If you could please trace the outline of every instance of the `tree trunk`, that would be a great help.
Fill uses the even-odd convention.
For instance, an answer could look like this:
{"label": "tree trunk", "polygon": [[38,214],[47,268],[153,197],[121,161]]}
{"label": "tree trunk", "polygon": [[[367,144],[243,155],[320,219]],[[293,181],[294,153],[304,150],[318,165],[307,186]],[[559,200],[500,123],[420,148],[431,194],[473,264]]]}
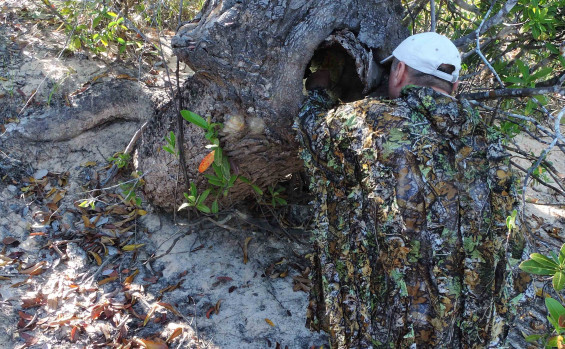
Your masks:
{"label": "tree trunk", "polygon": [[[182,26],[172,42],[176,55],[196,73],[184,83],[181,94],[185,108],[213,121],[224,124],[220,136],[221,145],[231,161],[232,168],[263,188],[302,168],[302,163],[296,156],[297,146],[292,124],[303,100],[303,80],[310,62],[317,50],[332,50],[346,53],[346,71],[355,72],[349,95],[350,99],[358,98],[374,89],[380,81],[380,67],[376,62],[388,55],[407,33],[400,25],[401,4],[398,0],[371,1],[361,0],[242,0],[209,0],[205,4],[196,22]],[[200,188],[205,187],[205,179],[197,171],[198,164],[209,151],[203,130],[186,122],[184,148],[189,178],[184,179],[178,168],[178,159],[162,150],[165,135],[176,129],[177,110],[173,105],[153,118],[144,135],[138,163],[145,174],[145,193],[155,205],[171,211],[180,205],[186,180],[197,183]],[[237,181],[229,196],[233,200],[239,200],[251,193],[249,185]]]}

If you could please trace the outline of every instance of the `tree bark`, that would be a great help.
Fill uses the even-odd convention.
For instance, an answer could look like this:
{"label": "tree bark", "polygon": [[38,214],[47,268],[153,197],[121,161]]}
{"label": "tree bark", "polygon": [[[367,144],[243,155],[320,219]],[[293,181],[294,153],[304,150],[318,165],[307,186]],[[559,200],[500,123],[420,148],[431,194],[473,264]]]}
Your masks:
{"label": "tree bark", "polygon": [[[180,95],[187,109],[224,126],[220,134],[221,145],[231,160],[233,170],[245,176],[258,186],[263,188],[302,168],[302,164],[296,156],[297,145],[292,127],[293,117],[297,114],[303,99],[303,79],[312,58],[317,50],[340,50],[349,56],[347,63],[357,76],[351,98],[362,96],[376,87],[380,79],[380,67],[376,62],[388,55],[407,33],[400,25],[401,6],[398,0],[369,1],[361,0],[279,0],[275,1],[257,0],[211,0],[206,2],[196,22],[184,25],[172,40],[172,45],[177,56],[196,73],[185,82]],[[187,181],[197,183],[200,188],[205,187],[205,179],[197,171],[198,164],[209,151],[205,147],[208,143],[202,130],[193,125],[186,125],[184,151],[189,174],[187,179],[180,177],[177,184],[178,160],[162,150],[165,135],[175,130],[174,122],[177,112],[172,104],[167,111],[159,113],[150,123],[144,135],[138,163],[145,174],[145,193],[154,204],[168,210],[177,208],[182,202],[182,189]],[[229,197],[238,201],[252,192],[248,184],[237,182]]]}

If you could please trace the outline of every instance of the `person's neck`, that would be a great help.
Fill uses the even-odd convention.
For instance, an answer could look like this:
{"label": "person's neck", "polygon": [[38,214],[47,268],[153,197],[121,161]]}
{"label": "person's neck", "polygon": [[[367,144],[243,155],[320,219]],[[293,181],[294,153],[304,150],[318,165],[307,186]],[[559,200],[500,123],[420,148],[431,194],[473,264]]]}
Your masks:
{"label": "person's neck", "polygon": [[442,94],[446,96],[452,98],[450,99],[455,99],[451,94],[444,90],[440,88],[434,86],[430,86],[431,88],[437,92]]}

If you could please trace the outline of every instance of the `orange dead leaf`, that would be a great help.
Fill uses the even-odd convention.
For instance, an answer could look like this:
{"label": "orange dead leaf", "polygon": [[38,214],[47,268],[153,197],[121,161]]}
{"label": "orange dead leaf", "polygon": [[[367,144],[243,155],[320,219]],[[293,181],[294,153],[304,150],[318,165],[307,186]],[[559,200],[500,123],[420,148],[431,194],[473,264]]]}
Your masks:
{"label": "orange dead leaf", "polygon": [[173,339],[177,337],[183,333],[183,329],[182,328],[178,328],[173,331],[173,332],[168,338],[166,341],[168,343],[170,343]]}
{"label": "orange dead leaf", "polygon": [[53,199],[52,203],[55,204],[56,204],[61,200],[62,200],[66,193],[66,191],[64,190],[57,192]]}
{"label": "orange dead leaf", "polygon": [[34,232],[29,234],[31,235],[29,236],[46,236],[46,233],[44,232]]}
{"label": "orange dead leaf", "polygon": [[158,338],[153,339],[155,340],[143,339],[136,339],[136,342],[144,347],[144,348],[149,349],[168,349],[168,345],[162,340]]}
{"label": "orange dead leaf", "polygon": [[275,327],[274,323],[269,319],[267,318],[265,318],[265,322],[270,325],[270,326]]}
{"label": "orange dead leaf", "polygon": [[77,331],[78,327],[77,326],[73,326],[70,332],[70,340],[71,342],[75,342],[77,338]]}
{"label": "orange dead leaf", "polygon": [[100,266],[102,264],[102,260],[100,256],[95,252],[91,251],[89,251],[89,255],[90,253],[94,258],[95,259],[98,266]]}
{"label": "orange dead leaf", "polygon": [[47,203],[46,205],[49,209],[49,210],[53,211],[53,212],[58,210],[58,206],[54,203]]}
{"label": "orange dead leaf", "polygon": [[215,151],[213,151],[204,157],[199,166],[198,169],[199,172],[202,173],[207,170],[214,161],[214,157]]}
{"label": "orange dead leaf", "polygon": [[83,222],[85,226],[85,228],[93,228],[95,227],[90,221],[86,215],[82,215]]}
{"label": "orange dead leaf", "polygon": [[175,307],[168,303],[162,302],[158,302],[158,306],[159,305],[167,309],[173,313],[173,314],[177,316],[182,317],[182,316],[179,312]]}
{"label": "orange dead leaf", "polygon": [[137,268],[135,271],[124,280],[124,284],[131,284],[133,281],[135,277],[139,272],[139,271]]}
{"label": "orange dead leaf", "polygon": [[206,314],[206,318],[208,318],[209,319],[212,313],[215,312],[215,307],[211,307],[207,312]]}
{"label": "orange dead leaf", "polygon": [[107,278],[106,278],[98,282],[98,285],[101,286],[105,284],[113,281],[117,279],[117,276],[112,276]]}

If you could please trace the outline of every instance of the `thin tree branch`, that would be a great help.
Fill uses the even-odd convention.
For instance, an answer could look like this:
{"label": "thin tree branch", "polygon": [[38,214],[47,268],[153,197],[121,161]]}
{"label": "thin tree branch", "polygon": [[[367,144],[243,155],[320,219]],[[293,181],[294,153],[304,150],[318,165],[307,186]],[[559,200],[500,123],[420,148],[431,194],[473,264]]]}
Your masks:
{"label": "thin tree branch", "polygon": [[431,32],[435,32],[436,30],[436,13],[435,4],[435,0],[430,0],[430,4],[431,20],[430,19],[431,23],[430,30]]}
{"label": "thin tree branch", "polygon": [[498,13],[492,17],[482,25],[480,30],[477,30],[469,34],[454,41],[455,46],[460,47],[465,46],[469,44],[473,41],[479,36],[488,30],[492,27],[501,23],[506,15],[507,15],[518,2],[518,0],[508,0]]}
{"label": "thin tree branch", "polygon": [[508,97],[512,98],[523,97],[527,97],[546,94],[557,93],[565,96],[565,88],[558,85],[555,85],[550,87],[532,88],[528,88],[514,89],[508,88],[498,89],[481,92],[461,94],[457,97],[461,99],[476,100],[485,100],[501,98]]}
{"label": "thin tree branch", "polygon": [[467,11],[475,13],[475,14],[479,14],[480,12],[480,11],[475,5],[467,3],[465,0],[454,0],[454,3],[458,6]]}
{"label": "thin tree branch", "polygon": [[481,29],[483,26],[486,20],[489,16],[493,8],[497,1],[498,0],[493,0],[489,9],[485,15],[481,23],[476,31],[477,32],[476,39],[476,46],[475,51],[479,56],[481,59],[493,74],[496,78],[498,82],[501,87],[505,87],[501,79],[498,74],[487,59],[486,58],[481,51],[480,45],[480,35]]}

